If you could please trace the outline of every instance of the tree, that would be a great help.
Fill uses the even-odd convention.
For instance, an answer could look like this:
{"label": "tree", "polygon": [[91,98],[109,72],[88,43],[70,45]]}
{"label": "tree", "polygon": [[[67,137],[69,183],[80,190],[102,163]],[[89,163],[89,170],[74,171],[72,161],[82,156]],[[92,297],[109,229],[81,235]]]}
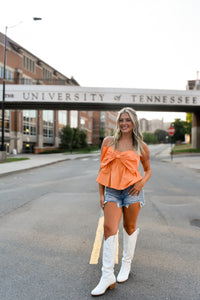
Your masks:
{"label": "tree", "polygon": [[73,129],[71,129],[69,125],[65,126],[61,129],[60,135],[61,143],[61,147],[64,149],[71,149],[72,145],[73,135]]}
{"label": "tree", "polygon": [[157,138],[153,133],[143,132],[143,139],[145,143],[150,144],[156,144],[158,143],[158,139]]}
{"label": "tree", "polygon": [[179,119],[175,119],[175,120],[172,124],[172,125],[175,129],[175,133],[173,137],[172,136],[172,141],[175,142],[180,141],[184,141],[185,139],[185,135],[186,131],[184,125],[184,121],[182,121]]}
{"label": "tree", "polygon": [[73,132],[72,147],[74,149],[79,149],[80,147],[80,132],[78,128],[73,128]]}
{"label": "tree", "polygon": [[186,122],[184,122],[184,125],[186,133],[187,134],[190,136],[190,142],[191,140],[192,123],[192,113],[187,113],[186,116]]}
{"label": "tree", "polygon": [[165,143],[166,141],[166,136],[168,139],[169,135],[168,132],[164,130],[158,129],[154,131],[154,135],[156,136],[159,143]]}
{"label": "tree", "polygon": [[110,136],[114,136],[114,129],[112,128],[111,127]]}
{"label": "tree", "polygon": [[186,113],[186,120],[188,123],[192,123],[192,113]]}
{"label": "tree", "polygon": [[103,126],[101,126],[100,131],[100,137],[103,138],[105,137],[105,127]]}
{"label": "tree", "polygon": [[80,130],[79,134],[80,140],[80,144],[81,148],[85,148],[87,145],[87,134],[85,130]]}
{"label": "tree", "polygon": [[61,143],[61,147],[64,149],[67,149],[72,151],[72,149],[76,149],[83,148],[87,146],[87,135],[85,131],[84,130],[80,130],[77,128],[70,128],[70,126],[69,125],[62,127],[60,134]]}

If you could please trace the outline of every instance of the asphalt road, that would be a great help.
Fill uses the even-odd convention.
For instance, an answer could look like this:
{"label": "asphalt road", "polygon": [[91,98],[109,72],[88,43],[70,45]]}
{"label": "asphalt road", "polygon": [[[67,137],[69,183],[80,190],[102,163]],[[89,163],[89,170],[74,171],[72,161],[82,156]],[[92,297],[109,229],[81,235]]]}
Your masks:
{"label": "asphalt road", "polygon": [[[33,170],[7,176],[0,179],[0,300],[82,300],[91,299],[90,292],[97,284],[101,274],[101,255],[98,264],[93,265],[89,263],[97,228],[99,218],[102,214],[98,201],[98,187],[95,181],[99,166],[99,158],[87,158],[64,162]],[[106,293],[101,299],[170,300],[200,300],[200,209],[200,200],[199,191],[200,173],[194,170],[189,170],[176,164],[163,162],[156,157],[156,153],[161,151],[164,145],[151,147],[151,163],[153,176],[145,188],[146,205],[142,208],[138,221],[138,226],[141,230],[137,245],[135,257],[129,281],[123,284],[118,284],[115,289]],[[122,253],[122,224],[120,224],[119,235],[119,261]],[[116,275],[121,265],[116,264]]]}

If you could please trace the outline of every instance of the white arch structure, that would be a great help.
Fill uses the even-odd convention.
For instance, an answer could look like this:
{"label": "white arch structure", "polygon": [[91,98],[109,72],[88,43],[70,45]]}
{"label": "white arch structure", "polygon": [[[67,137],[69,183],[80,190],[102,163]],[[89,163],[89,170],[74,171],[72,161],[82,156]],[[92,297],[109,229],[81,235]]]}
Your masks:
{"label": "white arch structure", "polygon": [[[133,107],[135,110],[146,111],[183,112],[193,112],[192,144],[194,148],[200,148],[200,91],[196,90],[170,90],[148,89],[109,88],[91,87],[48,85],[6,85],[5,104],[4,102],[5,109],[49,109],[62,110],[66,109],[73,110],[118,110],[125,106]],[[0,105],[2,101],[2,87],[0,87]]]}

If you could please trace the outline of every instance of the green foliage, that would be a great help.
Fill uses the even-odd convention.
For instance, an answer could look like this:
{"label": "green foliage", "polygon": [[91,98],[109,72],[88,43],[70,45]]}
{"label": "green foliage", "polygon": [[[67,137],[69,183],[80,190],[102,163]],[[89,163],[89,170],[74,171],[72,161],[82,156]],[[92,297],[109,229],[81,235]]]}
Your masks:
{"label": "green foliage", "polygon": [[79,132],[80,142],[81,149],[82,148],[87,147],[87,135],[86,131],[82,130]]}
{"label": "green foliage", "polygon": [[105,128],[102,126],[100,129],[100,137],[105,137]]}
{"label": "green foliage", "polygon": [[192,123],[192,113],[186,113],[186,120],[188,123]]}
{"label": "green foliage", "polygon": [[190,134],[191,132],[191,128],[188,122],[180,120],[181,119],[175,119],[175,120],[172,124],[172,125],[175,129],[175,133],[173,137],[172,136],[172,140],[173,142],[180,141],[184,141],[185,139],[185,134]]}
{"label": "green foliage", "polygon": [[184,129],[185,129],[185,134],[187,134],[191,135],[192,123],[193,122],[182,121]]}
{"label": "green foliage", "polygon": [[154,135],[156,136],[159,143],[165,143],[169,136],[168,132],[164,130],[158,129],[154,131]]}
{"label": "green foliage", "polygon": [[110,136],[114,136],[114,129],[112,128],[110,132]]}
{"label": "green foliage", "polygon": [[150,144],[156,144],[158,143],[158,139],[157,138],[153,133],[143,132],[143,139],[145,143]]}
{"label": "green foliage", "polygon": [[84,130],[80,130],[77,128],[70,128],[70,126],[68,125],[63,127],[60,133],[61,144],[61,148],[68,150],[77,149],[87,147],[87,135],[85,131]]}
{"label": "green foliage", "polygon": [[64,126],[61,130],[60,135],[61,143],[61,147],[64,149],[71,149],[72,147],[73,133],[73,129],[68,125]]}
{"label": "green foliage", "polygon": [[79,149],[80,147],[80,142],[79,129],[77,128],[73,128],[73,132],[72,147],[74,149]]}

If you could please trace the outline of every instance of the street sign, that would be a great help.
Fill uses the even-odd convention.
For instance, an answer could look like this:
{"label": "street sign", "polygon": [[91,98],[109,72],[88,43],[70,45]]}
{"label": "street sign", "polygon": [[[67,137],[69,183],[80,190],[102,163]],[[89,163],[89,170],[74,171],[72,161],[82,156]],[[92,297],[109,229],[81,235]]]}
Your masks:
{"label": "street sign", "polygon": [[175,132],[175,128],[171,126],[168,128],[168,132],[170,136],[173,136]]}

